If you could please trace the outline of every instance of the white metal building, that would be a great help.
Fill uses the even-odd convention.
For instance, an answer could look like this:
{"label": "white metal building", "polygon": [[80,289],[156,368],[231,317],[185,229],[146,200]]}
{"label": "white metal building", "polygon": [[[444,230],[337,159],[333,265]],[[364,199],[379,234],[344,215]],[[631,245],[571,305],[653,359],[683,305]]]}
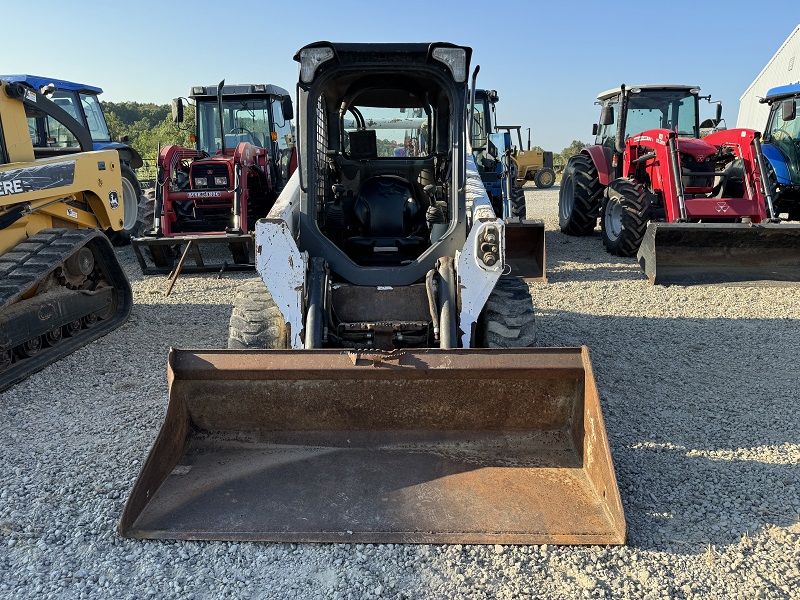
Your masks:
{"label": "white metal building", "polygon": [[800,83],[800,24],[793,31],[749,87],[740,98],[740,105],[737,123],[737,127],[746,127],[761,131],[765,127],[767,118],[769,114],[769,106],[759,103],[759,98],[763,98],[770,88],[795,83]]}

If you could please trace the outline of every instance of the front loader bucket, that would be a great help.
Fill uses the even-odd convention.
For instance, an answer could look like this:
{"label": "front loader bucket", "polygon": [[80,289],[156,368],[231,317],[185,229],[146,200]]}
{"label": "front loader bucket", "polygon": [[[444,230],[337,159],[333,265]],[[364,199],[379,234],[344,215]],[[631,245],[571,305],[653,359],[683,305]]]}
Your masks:
{"label": "front loader bucket", "polygon": [[637,256],[639,263],[652,283],[659,285],[717,284],[721,283],[773,285],[800,281],[800,225],[778,224],[763,225],[710,223],[649,223]]}
{"label": "front loader bucket", "polygon": [[510,274],[528,281],[547,282],[545,259],[545,228],[543,220],[526,220],[516,218],[505,221],[505,254],[506,264],[510,266]]}
{"label": "front loader bucket", "polygon": [[587,349],[583,348],[491,350],[424,350],[360,353],[337,350],[171,350],[169,358],[169,402],[165,421],[127,502],[119,526],[120,535],[135,538],[313,542],[549,544],[622,544],[625,540],[625,522]]}

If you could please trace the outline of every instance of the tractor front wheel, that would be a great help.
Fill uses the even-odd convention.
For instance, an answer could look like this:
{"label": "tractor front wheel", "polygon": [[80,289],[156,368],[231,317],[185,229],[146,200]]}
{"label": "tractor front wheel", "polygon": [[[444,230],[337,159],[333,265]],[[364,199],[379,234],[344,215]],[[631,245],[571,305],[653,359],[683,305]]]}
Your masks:
{"label": "tractor front wheel", "polygon": [[581,154],[570,158],[565,168],[562,178],[559,193],[559,225],[562,232],[569,235],[578,236],[590,235],[597,225],[597,218],[600,208],[600,199],[604,188],[599,182],[597,170],[589,156]]}
{"label": "tractor front wheel", "polygon": [[628,178],[621,178],[611,182],[608,186],[602,208],[601,228],[604,246],[609,253],[618,256],[633,256],[637,253],[646,230],[649,219],[649,204],[644,188],[636,182]]}
{"label": "tractor front wheel", "polygon": [[262,349],[288,349],[288,340],[286,324],[280,311],[261,278],[247,281],[240,286],[235,297],[229,328],[228,349],[235,349],[257,348]]}
{"label": "tractor front wheel", "polygon": [[537,188],[543,189],[547,189],[553,186],[556,178],[555,171],[549,167],[544,167],[536,172],[534,176],[534,182]]}

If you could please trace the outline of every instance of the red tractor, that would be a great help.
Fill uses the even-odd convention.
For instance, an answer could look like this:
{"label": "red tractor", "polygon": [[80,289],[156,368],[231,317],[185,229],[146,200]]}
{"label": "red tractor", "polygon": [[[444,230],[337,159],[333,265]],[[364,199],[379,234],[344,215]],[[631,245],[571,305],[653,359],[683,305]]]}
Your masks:
{"label": "red tractor", "polygon": [[[218,86],[194,86],[190,96],[196,108],[196,149],[190,149],[172,145],[162,148],[159,154],[153,230],[132,242],[143,274],[171,272],[182,245],[192,245],[193,266],[181,267],[186,272],[228,268],[232,270],[253,268],[251,232],[256,221],[266,215],[296,166],[292,124],[293,112],[291,99],[287,91],[277,86],[261,84],[224,85],[224,81]],[[207,264],[200,251],[200,244],[227,245],[232,256],[232,264]],[[176,123],[183,120],[183,99],[176,99],[173,103],[173,116]],[[145,257],[141,247],[147,247],[151,265]]]}
{"label": "red tractor", "polygon": [[609,253],[620,256],[637,256],[652,283],[692,283],[773,278],[763,272],[777,265],[793,267],[778,274],[777,278],[797,278],[797,253],[787,258],[783,246],[797,246],[799,231],[765,224],[778,221],[764,180],[766,171],[758,132],[748,129],[715,131],[701,139],[701,129],[715,128],[721,120],[721,105],[717,105],[716,119],[699,123],[699,100],[711,98],[699,96],[699,88],[674,85],[648,85],[627,88],[623,86],[598,95],[601,111],[600,122],[593,127],[597,142],[569,160],[564,172],[559,197],[559,218],[561,231],[570,235],[589,235],[600,220],[603,243]]}

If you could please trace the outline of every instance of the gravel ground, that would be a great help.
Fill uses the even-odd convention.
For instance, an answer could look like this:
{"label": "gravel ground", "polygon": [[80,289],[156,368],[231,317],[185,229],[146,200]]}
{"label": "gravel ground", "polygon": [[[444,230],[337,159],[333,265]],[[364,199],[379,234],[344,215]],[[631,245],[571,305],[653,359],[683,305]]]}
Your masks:
{"label": "gravel ground", "polygon": [[528,212],[546,220],[549,283],[531,287],[538,307],[539,345],[590,347],[628,526],[628,544],[622,547],[294,544],[133,541],[119,538],[116,526],[123,504],[161,423],[167,401],[165,372],[168,347],[224,347],[235,281],[255,276],[248,274],[182,276],[167,299],[165,278],[140,276],[131,248],[117,250],[133,282],[135,305],[128,324],[1,394],[0,589],[1,598],[457,598],[800,598],[800,417],[797,413],[800,301],[795,287],[650,287],[633,259],[618,259],[604,253],[598,229],[590,238],[566,238],[557,229],[557,190],[527,189]]}

